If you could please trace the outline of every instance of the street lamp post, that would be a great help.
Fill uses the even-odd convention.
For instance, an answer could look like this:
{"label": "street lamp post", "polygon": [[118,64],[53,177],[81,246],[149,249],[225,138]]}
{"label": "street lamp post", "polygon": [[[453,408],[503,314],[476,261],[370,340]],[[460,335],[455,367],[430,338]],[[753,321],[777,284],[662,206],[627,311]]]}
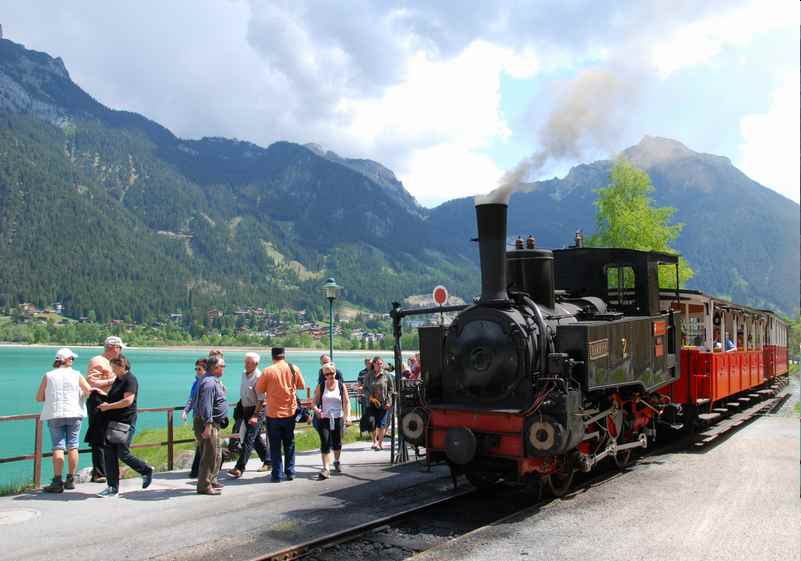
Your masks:
{"label": "street lamp post", "polygon": [[336,284],[335,280],[332,276],[322,287],[325,295],[329,302],[329,355],[333,362],[333,338],[334,334],[333,327],[333,303],[337,296],[337,291],[341,289],[342,287]]}

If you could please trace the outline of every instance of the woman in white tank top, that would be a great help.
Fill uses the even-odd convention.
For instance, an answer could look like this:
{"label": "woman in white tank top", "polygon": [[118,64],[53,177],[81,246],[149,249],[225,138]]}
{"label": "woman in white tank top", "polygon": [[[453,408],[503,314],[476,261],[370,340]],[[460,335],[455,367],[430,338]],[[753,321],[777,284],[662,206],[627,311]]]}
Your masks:
{"label": "woman in white tank top", "polygon": [[[78,461],[78,438],[82,420],[86,415],[85,397],[93,391],[105,392],[92,388],[80,373],[71,367],[76,356],[69,348],[62,348],[57,351],[53,369],[44,375],[36,395],[36,400],[44,403],[40,419],[47,422],[52,442],[54,477],[50,485],[43,488],[44,492],[61,493],[65,489],[74,489],[74,482]],[[62,481],[65,448],[68,454],[68,472],[66,481]]]}
{"label": "woman in white tank top", "polygon": [[330,478],[331,452],[333,448],[334,456],[333,468],[336,473],[341,473],[340,458],[344,428],[350,425],[350,405],[347,387],[336,379],[336,366],[332,361],[323,365],[322,370],[324,378],[324,383],[318,385],[315,391],[314,402],[314,411],[315,415],[314,424],[320,436],[323,468],[317,478],[321,480]]}

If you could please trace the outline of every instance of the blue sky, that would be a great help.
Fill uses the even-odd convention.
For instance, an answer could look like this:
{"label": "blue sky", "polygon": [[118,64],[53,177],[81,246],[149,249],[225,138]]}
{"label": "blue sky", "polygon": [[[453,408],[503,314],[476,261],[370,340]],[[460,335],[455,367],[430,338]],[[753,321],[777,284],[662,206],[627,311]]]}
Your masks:
{"label": "blue sky", "polygon": [[675,138],[694,150],[726,156],[752,178],[797,202],[799,198],[799,7],[794,2],[649,0],[633,3],[595,1],[466,3],[449,0],[437,2],[351,0],[347,5],[309,0],[284,1],[224,0],[199,4],[186,0],[119,4],[90,0],[77,5],[48,0],[18,4],[1,16],[6,38],[63,58],[75,82],[112,108],[141,112],[183,137],[226,136],[268,145],[279,140],[318,143],[342,156],[374,159],[391,168],[420,203],[430,207],[450,198],[490,191],[519,160],[541,152],[546,164],[527,178],[531,180],[565,174],[574,164],[612,156],[648,135]]}

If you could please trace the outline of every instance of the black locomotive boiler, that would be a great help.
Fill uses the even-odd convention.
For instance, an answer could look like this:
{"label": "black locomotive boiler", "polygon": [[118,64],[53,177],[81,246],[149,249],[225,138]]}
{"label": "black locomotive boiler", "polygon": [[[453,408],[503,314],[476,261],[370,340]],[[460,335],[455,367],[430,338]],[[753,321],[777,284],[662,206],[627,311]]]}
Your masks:
{"label": "black locomotive boiler", "polygon": [[676,255],[632,250],[576,247],[552,251],[535,248],[532,240],[518,240],[514,250],[507,251],[506,204],[480,204],[476,206],[481,270],[481,296],[448,325],[419,328],[424,404],[403,414],[400,428],[407,441],[425,446],[430,461],[447,461],[455,473],[464,473],[473,484],[481,486],[501,479],[535,485],[547,484],[556,496],[566,492],[576,470],[588,471],[607,456],[621,465],[629,463],[634,448],[646,447],[672,405],[657,390],[673,383],[678,377],[674,312],[659,301],[659,265],[679,266]]}

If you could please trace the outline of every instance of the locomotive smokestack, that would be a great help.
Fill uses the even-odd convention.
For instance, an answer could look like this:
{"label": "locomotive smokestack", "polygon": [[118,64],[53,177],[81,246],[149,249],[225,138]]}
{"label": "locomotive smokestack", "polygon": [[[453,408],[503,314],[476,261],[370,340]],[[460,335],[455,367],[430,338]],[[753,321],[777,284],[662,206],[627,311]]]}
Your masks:
{"label": "locomotive smokestack", "polygon": [[477,204],[476,209],[481,270],[481,303],[509,300],[506,288],[506,265],[505,261],[506,245],[507,213],[507,204],[499,203],[489,203],[487,204]]}

